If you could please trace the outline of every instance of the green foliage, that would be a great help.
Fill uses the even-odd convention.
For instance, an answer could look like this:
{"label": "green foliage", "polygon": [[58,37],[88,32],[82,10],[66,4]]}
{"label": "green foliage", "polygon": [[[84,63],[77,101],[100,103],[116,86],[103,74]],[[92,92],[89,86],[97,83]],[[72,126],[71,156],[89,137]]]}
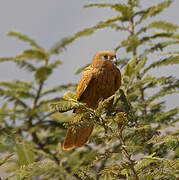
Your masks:
{"label": "green foliage", "polygon": [[89,64],[86,65],[78,69],[75,73],[76,74],[78,74],[82,72],[85,68],[89,66]]}
{"label": "green foliage", "polygon": [[85,8],[92,7],[102,7],[100,8],[105,7],[109,7],[113,9],[118,12],[120,12],[121,16],[121,20],[123,21],[127,21],[133,13],[133,9],[130,4],[119,4],[121,3],[115,4],[109,4],[105,3],[105,4],[100,3],[98,4],[99,3],[95,3],[93,4],[89,4],[84,6]]}
{"label": "green foliage", "polygon": [[42,162],[38,161],[40,162],[35,162],[25,166],[23,166],[18,170],[15,172],[15,176],[17,180],[28,179],[30,179],[34,177],[35,176],[43,175],[44,179],[48,179],[45,177],[49,175],[48,174],[47,171],[52,170],[53,170],[54,163],[52,162]]}
{"label": "green foliage", "polygon": [[[179,50],[171,51],[170,46],[179,44],[178,26],[169,22],[152,19],[149,24],[146,20],[152,17],[153,18],[171,5],[171,0],[161,2],[144,9],[141,5],[139,0],[129,0],[122,3],[91,3],[85,6],[85,8],[93,7],[102,8],[110,8],[118,14],[99,22],[93,26],[80,31],[69,37],[64,38],[57,42],[50,50],[46,50],[29,37],[18,32],[10,32],[9,35],[17,38],[22,41],[29,43],[30,48],[25,50],[13,57],[8,57],[0,58],[0,63],[7,62],[14,62],[18,67],[31,75],[32,81],[19,80],[8,82],[6,81],[0,82],[0,95],[2,99],[0,110],[0,151],[4,157],[0,161],[0,167],[5,167],[8,179],[15,179],[19,180],[30,179],[58,179],[63,180],[70,179],[74,180],[79,179],[97,179],[101,180],[122,179],[169,179],[174,180],[179,178],[179,133],[177,129],[179,108],[175,107],[166,109],[165,106],[168,103],[162,98],[171,94],[174,95],[179,92],[179,80],[172,76],[154,75],[151,70],[158,68],[158,73],[162,67],[170,65],[177,66],[179,62]],[[76,83],[60,84],[53,87],[47,87],[47,81],[53,73],[61,64],[61,60],[53,60],[54,56],[62,52],[73,42],[78,38],[91,35],[96,31],[105,28],[110,28],[117,31],[124,31],[129,35],[116,45],[115,52],[125,50],[122,57],[118,58],[118,63],[122,76],[122,83],[121,87],[115,94],[99,103],[96,109],[89,108],[83,103],[78,101],[74,93],[76,87]],[[62,145],[67,127],[77,127],[91,124],[95,125],[94,131],[88,143],[82,147],[69,151],[62,150]],[[80,73],[87,65],[77,70],[76,74]],[[77,114],[66,112],[71,110],[80,112]],[[59,95],[65,93],[62,97]]]}
{"label": "green foliage", "polygon": [[77,102],[70,102],[63,100],[55,104],[51,104],[50,107],[51,111],[54,112],[65,112],[79,107],[79,106]]}
{"label": "green foliage", "polygon": [[[32,75],[32,81],[19,80],[8,82],[6,81],[0,82],[0,96],[5,100],[1,101],[0,116],[0,129],[1,133],[0,138],[0,152],[12,153],[5,158],[1,160],[1,165],[7,164],[7,172],[13,170],[13,174],[9,178],[17,177],[15,179],[30,179],[35,176],[42,176],[44,180],[52,177],[59,176],[60,173],[57,172],[58,167],[53,165],[58,162],[57,144],[62,137],[64,137],[65,129],[63,123],[58,120],[69,118],[71,118],[66,115],[60,117],[53,112],[49,112],[49,103],[56,103],[60,98],[58,93],[65,90],[75,90],[76,84],[59,85],[48,89],[45,85],[46,81],[53,72],[54,69],[61,65],[61,60],[52,60],[51,54],[40,46],[33,40],[27,36],[16,32],[10,32],[9,35],[14,36],[23,41],[31,43],[30,44],[33,48],[27,49],[14,57],[0,58],[1,63],[9,61],[10,62],[14,62],[18,68],[23,69]],[[66,170],[62,170],[61,175],[63,179],[70,178],[71,180],[71,175],[67,175]],[[54,98],[47,98],[48,94],[52,94]],[[8,160],[13,158],[13,160],[10,164]],[[60,132],[56,129],[61,129],[61,132]],[[11,157],[14,153],[16,156]],[[46,170],[51,170],[50,173]],[[56,132],[55,135],[52,133]]]}
{"label": "green foliage", "polygon": [[9,36],[13,36],[18,38],[18,39],[22,41],[27,42],[32,46],[36,48],[41,48],[41,46],[40,46],[32,39],[25,35],[15,31],[12,31],[8,33]]}
{"label": "green foliage", "polygon": [[35,77],[35,79],[40,82],[41,82],[45,81],[52,72],[52,69],[48,66],[43,66],[39,68],[36,70]]}
{"label": "green foliage", "polygon": [[174,31],[175,32],[178,28],[178,26],[168,22],[162,21],[154,21],[146,27],[148,28],[146,29],[154,28],[163,30],[167,32],[173,32]]}
{"label": "green foliage", "polygon": [[16,57],[19,58],[25,58],[30,59],[43,60],[47,58],[48,58],[48,56],[43,50],[39,49],[35,48],[37,49],[30,49],[26,50],[21,54]]}
{"label": "green foliage", "polygon": [[143,70],[143,74],[154,68],[162,66],[172,65],[179,64],[179,56],[171,56],[166,58],[165,58],[161,60],[156,61],[150,64],[148,67]]}
{"label": "green foliage", "polygon": [[178,178],[178,170],[177,170],[179,166],[179,162],[178,160],[170,161],[172,160],[167,160],[162,158],[154,157],[155,154],[153,154],[146,157],[143,157],[141,162],[138,164],[136,168],[139,172],[141,178],[146,179],[152,179],[158,177],[158,179],[174,179],[174,180]]}
{"label": "green foliage", "polygon": [[13,153],[10,154],[3,159],[0,163],[0,167],[1,166],[6,163],[7,163],[10,158],[15,154]]}
{"label": "green foliage", "polygon": [[164,1],[156,5],[152,6],[149,7],[149,8],[139,11],[135,13],[135,16],[139,16],[140,18],[140,20],[136,23],[138,24],[143,23],[141,22],[147,19],[147,18],[155,16],[162,12],[165,8],[167,8],[171,5],[172,1],[173,0],[167,0],[169,1]]}
{"label": "green foliage", "polygon": [[16,144],[16,153],[18,157],[18,166],[20,166],[20,167],[24,165],[27,165],[34,162],[35,158],[34,160],[35,157],[33,151],[30,149],[29,144],[24,143],[26,142],[23,142]]}
{"label": "green foliage", "polygon": [[64,38],[58,42],[53,46],[52,47],[50,50],[50,53],[53,54],[58,54],[62,52],[62,51],[66,49],[66,46],[70,44],[75,40],[80,37],[87,36],[93,34],[94,30],[93,32],[93,29],[89,28],[87,29],[85,29],[79,32],[78,32],[73,36]]}

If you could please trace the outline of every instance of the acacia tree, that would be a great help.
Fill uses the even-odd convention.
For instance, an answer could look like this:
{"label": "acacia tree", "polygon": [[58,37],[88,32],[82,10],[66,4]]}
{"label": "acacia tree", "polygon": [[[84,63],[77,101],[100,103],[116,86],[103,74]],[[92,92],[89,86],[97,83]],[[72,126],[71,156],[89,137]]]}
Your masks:
{"label": "acacia tree", "polygon": [[[29,37],[16,32],[10,32],[9,35],[14,36],[21,40],[29,43],[31,48],[26,50],[14,57],[1,58],[0,62],[10,61],[16,64],[19,68],[23,69],[32,75],[33,81],[28,81],[20,80],[9,82],[5,81],[0,83],[0,93],[4,100],[0,110],[0,152],[7,156],[0,161],[0,167],[5,167],[9,174],[7,179],[31,179],[35,177],[39,179],[135,179],[179,179],[179,139],[178,130],[174,129],[164,135],[160,134],[178,122],[178,107],[172,109],[166,110],[164,106],[167,102],[160,98],[170,94],[178,93],[179,85],[179,80],[171,76],[152,76],[150,72],[153,68],[161,68],[165,66],[179,63],[179,51],[168,51],[168,47],[179,43],[178,26],[165,21],[157,21],[152,19],[151,23],[146,25],[146,20],[155,16],[171,5],[171,0],[165,1],[147,8],[142,8],[139,0],[129,0],[125,2],[113,4],[109,3],[94,3],[86,5],[85,8],[93,7],[104,8],[110,8],[117,12],[117,16],[111,18],[100,22],[94,26],[83,30],[70,37],[65,38],[56,43],[50,50],[46,50]],[[119,32],[124,31],[128,32],[128,37],[118,44],[115,51],[119,51],[125,48],[126,55],[117,59],[122,73],[122,85],[120,90],[116,92],[113,96],[101,102],[96,110],[88,108],[84,104],[77,101],[73,92],[76,88],[76,84],[61,85],[47,89],[45,85],[46,81],[53,72],[62,63],[58,60],[54,60],[51,56],[55,54],[59,54],[71,43],[77,38],[88,35],[92,35],[97,29],[111,28]],[[65,128],[71,126],[75,128],[84,124],[88,123],[93,124],[97,127],[89,141],[85,146],[69,151],[63,151],[61,147],[66,131]],[[83,109],[82,113],[75,116],[69,113],[58,113],[70,110],[76,108]],[[114,99],[113,104],[110,110],[106,109],[106,106],[112,97]],[[65,93],[63,97],[59,98],[59,91],[73,91]],[[151,60],[151,55],[160,53],[153,62]],[[85,119],[83,122],[79,121],[80,118]],[[76,72],[80,73],[83,67]],[[150,90],[155,88],[155,92]],[[90,117],[85,115],[90,113]]]}

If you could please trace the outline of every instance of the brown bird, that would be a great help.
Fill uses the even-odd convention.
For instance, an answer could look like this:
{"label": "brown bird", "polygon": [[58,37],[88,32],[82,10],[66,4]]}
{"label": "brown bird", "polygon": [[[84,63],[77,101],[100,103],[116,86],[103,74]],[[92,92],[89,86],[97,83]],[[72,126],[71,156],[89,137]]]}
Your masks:
{"label": "brown bird", "polygon": [[[103,100],[111,96],[115,93],[116,90],[118,90],[121,84],[121,74],[119,70],[114,64],[113,60],[115,60],[116,56],[113,52],[109,51],[100,51],[93,56],[92,62],[84,71],[80,80],[76,91],[76,95],[79,101],[85,103],[87,107],[95,109],[99,106],[98,105],[99,101]],[[93,130],[93,125],[88,125],[90,126],[82,126],[75,129],[75,131],[72,131],[72,128],[68,128],[66,136],[63,145],[63,149],[69,150],[75,147],[80,147],[84,145],[88,140]],[[76,110],[75,113],[79,113]]]}

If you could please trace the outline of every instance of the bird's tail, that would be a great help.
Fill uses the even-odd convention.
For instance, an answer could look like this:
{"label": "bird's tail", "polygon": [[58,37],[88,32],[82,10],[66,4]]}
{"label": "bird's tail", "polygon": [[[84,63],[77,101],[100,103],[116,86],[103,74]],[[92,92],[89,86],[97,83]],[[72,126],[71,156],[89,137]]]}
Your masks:
{"label": "bird's tail", "polygon": [[63,149],[68,150],[69,150],[75,147],[80,147],[84,145],[88,140],[93,130],[94,125],[89,125],[91,126],[82,126],[75,129],[75,131],[72,130],[72,128],[68,128],[67,132],[63,145]]}

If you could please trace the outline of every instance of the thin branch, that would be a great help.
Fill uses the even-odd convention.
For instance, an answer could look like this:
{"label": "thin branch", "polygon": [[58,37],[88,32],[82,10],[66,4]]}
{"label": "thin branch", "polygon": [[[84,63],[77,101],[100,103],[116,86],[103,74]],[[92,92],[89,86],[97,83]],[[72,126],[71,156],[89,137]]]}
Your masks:
{"label": "thin branch", "polygon": [[133,17],[132,15],[129,19],[129,31],[131,34],[132,36],[134,33],[134,28]]}
{"label": "thin branch", "polygon": [[99,118],[102,126],[104,127],[105,131],[109,130],[118,138],[120,142],[122,147],[122,151],[129,164],[129,168],[131,169],[133,176],[135,180],[139,180],[139,178],[136,171],[135,172],[134,163],[132,159],[131,160],[131,155],[130,155],[125,147],[126,147],[125,143],[122,137],[122,132],[125,126],[124,124],[122,127],[121,126],[119,130],[120,130],[119,132],[115,132],[112,128],[107,125],[102,117],[101,117]]}
{"label": "thin branch", "polygon": [[[37,144],[40,149],[45,152],[49,154],[50,154],[50,156],[54,159],[57,164],[59,163],[59,161],[55,155],[50,152],[51,151],[47,149],[43,146],[45,145],[41,143],[38,137],[36,132],[32,132],[32,139],[35,144]],[[37,91],[37,93],[32,103],[31,110],[32,112],[37,106],[37,104],[41,94],[44,83],[44,81],[41,81],[39,85],[39,87]],[[28,122],[29,123],[29,127],[32,127],[33,125],[32,120],[33,122],[33,116],[30,116]],[[48,65],[48,58],[44,60],[44,66],[47,65]]]}
{"label": "thin branch", "polygon": [[44,148],[44,146],[40,141],[36,133],[34,131],[32,134],[33,142],[34,142],[38,145],[41,150],[48,154],[54,159],[57,164],[59,164],[59,161],[57,157],[48,150],[49,149]]}
{"label": "thin branch", "polygon": [[131,156],[128,152],[126,148],[125,142],[124,141],[122,135],[123,128],[121,128],[119,133],[118,134],[118,139],[119,139],[122,146],[122,151],[124,155],[128,162],[130,168],[132,172],[133,176],[135,180],[139,180],[139,178],[136,171],[135,170],[134,166],[134,162],[131,158]]}
{"label": "thin branch", "polygon": [[43,119],[44,120],[50,116],[56,113],[57,112],[51,112],[49,113],[48,113],[41,118],[40,117],[39,121],[40,123]]}
{"label": "thin branch", "polygon": [[[134,24],[134,19],[133,18],[135,17],[131,16],[129,20],[129,30],[132,36],[133,35],[135,34],[134,29],[135,25]],[[145,91],[144,88],[141,87],[139,90],[140,90],[141,98],[141,102],[144,102],[145,101],[144,92]],[[136,47],[133,51],[133,56],[134,58],[137,54],[137,50]],[[147,114],[146,106],[145,106],[143,111],[142,109],[142,113],[143,115]],[[137,75],[137,79],[140,80],[141,80],[141,76],[139,72]],[[139,58],[136,62],[136,66],[139,62]]]}
{"label": "thin branch", "polygon": [[[34,101],[32,103],[31,110],[34,110],[36,108],[38,100],[39,100],[40,96],[44,83],[44,81],[41,81],[36,95]],[[47,65],[48,65],[48,59],[45,59],[44,62],[44,66]],[[29,119],[29,123],[32,124],[33,117],[31,116]]]}

